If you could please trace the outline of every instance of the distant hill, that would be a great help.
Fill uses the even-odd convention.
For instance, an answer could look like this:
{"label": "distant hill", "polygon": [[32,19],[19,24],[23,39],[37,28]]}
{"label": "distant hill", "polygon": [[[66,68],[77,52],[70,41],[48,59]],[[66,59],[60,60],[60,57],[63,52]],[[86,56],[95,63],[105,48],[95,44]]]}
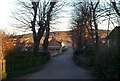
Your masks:
{"label": "distant hill", "polygon": [[100,39],[101,38],[106,38],[107,37],[107,33],[108,31],[108,35],[112,30],[106,31],[108,30],[99,30]]}
{"label": "distant hill", "polygon": [[[66,41],[72,42],[70,32],[68,31],[56,31],[54,32],[50,32],[49,38],[49,42],[52,38],[53,36],[56,40],[61,42]],[[32,33],[27,33],[29,34],[18,35],[11,37],[15,40],[19,40],[18,39],[22,42],[33,42],[33,40]],[[40,42],[40,43],[44,43],[43,42],[45,35],[46,34],[44,34]]]}
{"label": "distant hill", "polygon": [[[55,32],[50,32],[49,38],[49,42],[52,38],[53,36],[57,41],[64,42],[65,41],[72,42],[72,37],[71,39],[72,35],[71,37],[72,32],[70,31],[53,31]],[[14,38],[18,39],[19,37],[20,39],[20,41],[23,42],[33,42],[33,40],[32,33],[27,33],[29,34],[26,34],[14,36]],[[101,38],[106,38],[107,34],[107,30],[99,30],[100,39]],[[45,34],[44,34],[41,41],[39,42],[43,43],[44,38]],[[110,32],[110,31],[109,30],[109,32]]]}

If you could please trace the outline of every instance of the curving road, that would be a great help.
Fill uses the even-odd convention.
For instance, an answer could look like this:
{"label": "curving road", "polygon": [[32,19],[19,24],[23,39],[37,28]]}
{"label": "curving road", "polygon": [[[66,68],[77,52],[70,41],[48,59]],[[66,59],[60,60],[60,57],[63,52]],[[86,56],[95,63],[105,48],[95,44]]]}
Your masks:
{"label": "curving road", "polygon": [[87,70],[79,67],[73,62],[72,57],[73,50],[72,48],[68,48],[68,50],[62,55],[57,56],[52,58],[44,67],[41,71],[30,74],[26,76],[22,77],[22,79],[93,79],[95,78],[91,75],[90,71]]}

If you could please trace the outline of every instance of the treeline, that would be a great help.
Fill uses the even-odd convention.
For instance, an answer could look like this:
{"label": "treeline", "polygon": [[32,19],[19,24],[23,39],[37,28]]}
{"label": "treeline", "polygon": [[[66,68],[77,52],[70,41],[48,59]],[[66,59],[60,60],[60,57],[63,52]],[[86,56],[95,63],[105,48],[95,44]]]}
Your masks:
{"label": "treeline", "polygon": [[[106,2],[100,2],[100,0],[96,1],[94,1],[90,0],[92,1],[87,1],[75,3],[72,5],[74,8],[74,12],[72,18],[72,25],[73,23],[72,32],[73,46],[75,50],[74,53],[74,60],[77,64],[85,66],[90,66],[93,70],[94,71],[93,73],[97,75],[99,78],[106,79],[120,79],[120,75],[119,77],[120,72],[119,68],[120,66],[119,62],[120,62],[118,59],[120,59],[119,50],[118,52],[119,48],[119,43],[114,46],[107,46],[107,43],[102,41],[102,40],[99,33],[99,26],[100,22],[106,21],[108,23],[107,34],[108,36],[111,22],[112,24],[117,23],[118,18],[120,17],[119,12],[120,14],[120,10],[119,7],[120,7],[119,3],[120,3],[119,1],[113,2],[114,1]],[[116,38],[120,35],[116,36],[114,37]],[[114,48],[117,47],[118,47],[118,48]],[[119,39],[118,41],[120,41]]]}

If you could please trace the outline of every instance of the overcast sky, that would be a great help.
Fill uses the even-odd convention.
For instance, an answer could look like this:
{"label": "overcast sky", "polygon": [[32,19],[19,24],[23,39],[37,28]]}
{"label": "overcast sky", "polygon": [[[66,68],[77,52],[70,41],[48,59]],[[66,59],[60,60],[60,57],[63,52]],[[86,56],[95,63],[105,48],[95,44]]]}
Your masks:
{"label": "overcast sky", "polygon": [[[15,1],[17,0],[1,0],[0,5],[0,12],[1,10],[0,15],[0,29],[5,29],[3,30],[7,31],[11,33],[16,32],[14,33],[18,32],[17,33],[19,32],[16,30],[17,29],[13,27],[12,24],[15,23],[14,20],[9,16],[12,16],[12,11],[16,10],[15,9]],[[56,26],[56,30],[59,31],[66,31],[70,29],[70,14],[71,8],[69,7],[64,7],[64,10],[67,12],[62,12],[61,15],[65,16],[61,18],[60,21],[62,23],[58,23]],[[107,23],[105,22],[101,24],[99,24],[99,29],[107,29]],[[113,29],[112,25],[111,28],[112,29]],[[66,0],[68,1],[70,0]]]}
{"label": "overcast sky", "polygon": [[1,0],[0,5],[0,12],[1,10],[0,15],[0,28],[4,29],[5,30],[9,30],[9,32],[13,32],[13,27],[10,26],[11,18],[10,18],[12,10],[13,10],[13,5],[12,5],[14,1],[15,0]]}

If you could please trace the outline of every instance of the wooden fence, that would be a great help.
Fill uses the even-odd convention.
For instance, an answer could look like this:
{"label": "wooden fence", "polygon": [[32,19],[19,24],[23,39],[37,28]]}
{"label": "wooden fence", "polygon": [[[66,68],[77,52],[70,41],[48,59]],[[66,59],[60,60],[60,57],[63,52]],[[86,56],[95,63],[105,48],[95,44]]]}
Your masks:
{"label": "wooden fence", "polygon": [[0,80],[3,79],[7,78],[6,77],[6,63],[5,59],[0,59]]}
{"label": "wooden fence", "polygon": [[0,58],[0,81],[1,81],[2,77],[2,60]]}

